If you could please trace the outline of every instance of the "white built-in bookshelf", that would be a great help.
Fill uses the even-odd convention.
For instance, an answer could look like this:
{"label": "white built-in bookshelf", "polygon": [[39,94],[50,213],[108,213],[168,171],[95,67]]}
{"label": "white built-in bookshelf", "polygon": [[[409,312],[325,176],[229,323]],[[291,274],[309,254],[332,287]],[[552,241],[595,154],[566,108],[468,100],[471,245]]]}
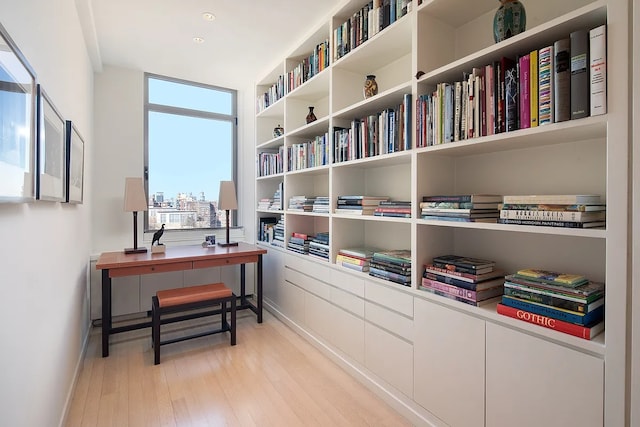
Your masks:
{"label": "white built-in bookshelf", "polygon": [[[499,3],[494,0],[413,0],[408,13],[336,61],[332,45],[337,28],[365,5],[364,0],[343,3],[256,84],[256,98],[260,97],[324,42],[329,39],[330,65],[266,107],[256,106],[256,157],[329,135],[329,163],[290,171],[284,158],[285,172],[266,176],[256,173],[256,202],[272,197],[282,182],[284,211],[258,210],[256,219],[284,215],[285,234],[330,232],[330,262],[302,255],[261,242],[269,251],[265,258],[265,303],[270,310],[310,339],[416,423],[459,426],[624,425],[626,412],[627,310],[630,278],[628,274],[629,139],[627,49],[629,4],[623,0],[523,1],[527,14],[527,31],[499,43],[493,43],[492,20]],[[460,80],[465,71],[547,46],[579,29],[589,29],[607,23],[608,114],[425,147],[415,147],[415,102],[419,95],[432,92],[439,83]],[[473,307],[419,290],[423,264],[446,252],[492,260],[509,273],[526,267],[576,273],[606,284],[605,332],[589,341],[496,314],[496,305]],[[607,229],[577,229],[421,220],[419,204],[427,194],[502,194],[598,194],[607,204]],[[334,163],[334,129],[401,104],[406,93],[411,95],[411,149]],[[334,263],[339,249],[362,246],[412,251],[412,285],[406,287],[346,269]],[[412,201],[412,218],[343,215],[333,212],[338,196],[357,194]],[[287,212],[289,196],[330,196],[331,213]],[[380,92],[365,100],[361,89],[368,74],[375,74]],[[318,120],[308,124],[304,121],[311,105]],[[283,126],[285,135],[273,138],[273,128]]]}

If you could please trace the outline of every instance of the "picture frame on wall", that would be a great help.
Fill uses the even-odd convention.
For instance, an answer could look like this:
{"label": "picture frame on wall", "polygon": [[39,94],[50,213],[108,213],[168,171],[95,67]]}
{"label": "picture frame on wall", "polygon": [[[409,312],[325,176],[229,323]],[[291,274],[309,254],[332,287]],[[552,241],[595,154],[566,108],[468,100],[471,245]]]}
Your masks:
{"label": "picture frame on wall", "polygon": [[36,90],[36,77],[35,73],[3,26],[0,23],[0,202],[27,202],[35,200],[35,153],[36,137],[35,126]]}
{"label": "picture frame on wall", "polygon": [[66,202],[73,204],[83,204],[84,165],[84,141],[77,130],[75,126],[71,121],[66,120],[66,148],[67,152],[66,171],[66,189],[67,187]]}
{"label": "picture frame on wall", "polygon": [[36,199],[60,202],[66,202],[66,137],[66,122],[51,101],[46,92],[42,89],[41,85],[37,85],[37,120],[36,181]]}

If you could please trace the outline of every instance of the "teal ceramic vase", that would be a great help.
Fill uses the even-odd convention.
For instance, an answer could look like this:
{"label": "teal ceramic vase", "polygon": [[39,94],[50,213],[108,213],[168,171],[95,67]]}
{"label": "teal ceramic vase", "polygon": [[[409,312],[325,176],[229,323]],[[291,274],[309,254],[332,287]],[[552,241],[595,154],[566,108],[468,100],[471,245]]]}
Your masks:
{"label": "teal ceramic vase", "polygon": [[494,39],[496,43],[504,40],[522,32],[525,31],[526,21],[526,15],[524,6],[519,0],[500,0],[501,5],[495,13],[493,25]]}

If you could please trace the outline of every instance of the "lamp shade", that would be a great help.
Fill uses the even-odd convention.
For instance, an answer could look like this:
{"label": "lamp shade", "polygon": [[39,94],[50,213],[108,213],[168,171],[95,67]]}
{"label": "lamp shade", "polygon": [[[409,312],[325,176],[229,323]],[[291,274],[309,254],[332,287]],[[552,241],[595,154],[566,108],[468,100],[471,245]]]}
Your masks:
{"label": "lamp shade", "polygon": [[233,210],[237,209],[237,201],[236,196],[235,185],[233,181],[220,181],[220,187],[218,203],[218,208],[221,210]]}
{"label": "lamp shade", "polygon": [[138,177],[127,177],[125,180],[124,205],[124,212],[130,212],[147,211],[148,207],[148,201],[145,192],[142,178]]}

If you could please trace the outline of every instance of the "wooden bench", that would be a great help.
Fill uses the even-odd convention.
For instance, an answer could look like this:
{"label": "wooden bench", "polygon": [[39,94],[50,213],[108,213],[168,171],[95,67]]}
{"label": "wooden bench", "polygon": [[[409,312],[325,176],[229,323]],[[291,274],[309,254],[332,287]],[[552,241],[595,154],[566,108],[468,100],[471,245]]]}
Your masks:
{"label": "wooden bench", "polygon": [[[154,350],[154,364],[160,364],[160,347],[163,345],[213,334],[230,331],[230,345],[236,345],[236,297],[231,290],[223,283],[211,284],[157,291],[156,295],[152,297],[152,343]],[[221,328],[214,330],[164,341],[160,341],[160,326],[163,324],[217,314],[219,312],[221,316]],[[220,310],[193,312],[187,315],[162,319],[161,315],[209,308],[221,304]],[[231,320],[229,325],[226,318],[226,303],[230,303]]]}

